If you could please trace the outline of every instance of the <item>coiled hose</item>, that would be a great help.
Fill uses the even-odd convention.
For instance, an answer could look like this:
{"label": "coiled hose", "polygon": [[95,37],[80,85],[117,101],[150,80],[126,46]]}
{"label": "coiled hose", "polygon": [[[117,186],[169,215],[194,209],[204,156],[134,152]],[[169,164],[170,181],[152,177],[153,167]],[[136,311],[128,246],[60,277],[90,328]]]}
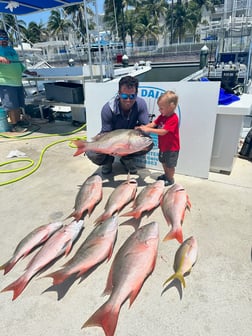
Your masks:
{"label": "coiled hose", "polygon": [[[49,148],[59,143],[76,140],[76,139],[80,139],[85,140],[87,136],[84,136],[80,137],[73,137],[55,141],[49,144],[43,148],[40,154],[39,159],[36,165],[28,172],[21,176],[2,182],[0,182],[0,186],[2,186],[16,182],[21,180],[27,177],[37,171],[40,166],[41,165],[44,154]],[[39,129],[37,129],[32,131],[31,132],[16,136],[11,136],[0,134],[0,137],[13,139],[18,140],[22,140],[42,138],[56,136],[64,136],[74,134],[81,131],[84,127],[85,129],[86,123],[79,128],[73,131],[59,134],[53,134],[41,136],[29,136],[28,138],[28,135],[34,132]],[[17,158],[19,159],[9,160],[5,162],[1,163],[0,162],[0,167],[6,166],[13,163],[20,162],[29,162],[26,166],[14,169],[4,170],[0,170],[1,175],[2,173],[12,173],[17,172],[28,169],[34,165],[34,160],[27,158]]]}

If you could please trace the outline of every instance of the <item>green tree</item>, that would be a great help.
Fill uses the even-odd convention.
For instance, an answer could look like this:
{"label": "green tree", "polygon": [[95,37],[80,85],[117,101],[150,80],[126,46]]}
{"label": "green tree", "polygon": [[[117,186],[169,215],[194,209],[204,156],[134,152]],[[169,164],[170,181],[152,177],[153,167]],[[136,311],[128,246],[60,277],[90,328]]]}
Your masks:
{"label": "green tree", "polygon": [[28,27],[24,33],[27,40],[29,42],[32,44],[46,41],[48,38],[49,34],[43,23],[41,21],[38,25],[37,23],[32,21],[28,25]]}
{"label": "green tree", "polygon": [[[3,14],[3,18],[5,23],[6,29],[10,39],[14,44],[16,42],[14,41],[19,41],[18,32],[19,29],[21,35],[20,38],[22,38],[22,34],[24,35],[26,31],[26,25],[25,21],[21,20],[17,20],[17,23],[14,16],[15,15],[7,14]],[[3,22],[2,24],[2,28],[4,28]],[[18,24],[18,28],[17,26]]]}
{"label": "green tree", "polygon": [[[84,42],[87,33],[84,6],[83,4],[79,5],[74,5],[66,7],[64,9],[65,14],[73,24],[74,28],[77,29],[76,33],[77,37],[81,38],[82,42]],[[86,6],[87,13],[88,17],[88,29],[90,30],[95,28],[95,25],[93,21],[94,14],[90,7]],[[86,3],[90,2],[92,1],[86,1],[88,2]]]}
{"label": "green tree", "polygon": [[50,33],[51,36],[55,35],[59,38],[61,38],[64,40],[68,39],[66,37],[69,27],[73,27],[73,25],[70,20],[69,20],[65,17],[64,12],[62,9],[54,9],[56,10],[52,10],[50,16],[48,20],[47,28]]}

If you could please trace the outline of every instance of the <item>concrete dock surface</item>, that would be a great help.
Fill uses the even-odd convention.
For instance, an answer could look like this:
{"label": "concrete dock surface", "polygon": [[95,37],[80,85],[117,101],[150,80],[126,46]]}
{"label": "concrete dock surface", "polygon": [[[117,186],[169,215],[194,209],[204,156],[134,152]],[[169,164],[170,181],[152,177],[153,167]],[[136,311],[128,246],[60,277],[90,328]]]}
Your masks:
{"label": "concrete dock surface", "polygon": [[[174,255],[180,245],[176,240],[162,242],[163,238],[169,230],[160,207],[147,216],[142,217],[140,226],[155,221],[159,224],[160,238],[156,266],[152,274],[148,277],[136,299],[129,309],[129,300],[122,305],[115,333],[116,336],[161,336],[165,335],[182,336],[250,336],[252,328],[252,262],[251,258],[252,236],[252,162],[236,157],[230,176],[211,172],[208,179],[204,179],[176,174],[176,183],[182,184],[186,190],[192,204],[191,211],[186,211],[183,227],[184,239],[193,235],[197,240],[199,247],[198,259],[190,274],[185,277],[186,287],[182,288],[176,279],[163,288],[164,281],[173,274]],[[7,138],[0,138],[0,162],[5,162],[9,153],[16,150],[24,153],[37,164],[43,150],[47,146],[37,170],[21,180],[0,186],[1,219],[0,224],[0,265],[6,262],[12,255],[18,243],[30,232],[40,225],[65,219],[72,211],[79,186],[91,175],[95,173],[101,174],[101,170],[82,155],[77,157],[72,157],[75,149],[69,146],[68,135],[64,137],[56,134],[74,130],[72,126],[65,128],[65,123],[56,122],[48,124],[41,124],[39,129],[31,135],[17,139]],[[12,292],[0,292],[0,328],[2,336],[79,336],[105,336],[103,329],[95,327],[81,329],[84,322],[107,300],[107,296],[102,296],[111,264],[117,251],[134,229],[127,225],[119,226],[117,239],[111,260],[102,263],[92,272],[82,279],[71,279],[58,286],[52,286],[52,278],[41,278],[50,272],[58,270],[66,261],[70,259],[94,227],[94,221],[103,211],[105,203],[115,187],[126,180],[127,176],[119,162],[114,167],[114,173],[103,178],[103,198],[90,217],[86,216],[84,220],[84,230],[68,256],[59,259],[46,270],[33,278],[23,292],[16,300],[12,302]],[[38,249],[24,259],[20,260],[6,276],[0,271],[0,291],[23,274],[26,265]],[[147,169],[139,169],[138,174],[132,176],[138,180],[138,194],[147,184],[155,181],[160,172]],[[17,173],[0,174],[1,182],[16,178],[27,173],[22,171]],[[9,169],[28,163],[16,163],[0,168]],[[127,221],[127,217],[119,217],[119,224]],[[82,130],[77,136],[86,134]],[[58,140],[62,142],[49,145]],[[63,223],[69,223],[71,218]],[[130,208],[130,203],[125,210]]]}

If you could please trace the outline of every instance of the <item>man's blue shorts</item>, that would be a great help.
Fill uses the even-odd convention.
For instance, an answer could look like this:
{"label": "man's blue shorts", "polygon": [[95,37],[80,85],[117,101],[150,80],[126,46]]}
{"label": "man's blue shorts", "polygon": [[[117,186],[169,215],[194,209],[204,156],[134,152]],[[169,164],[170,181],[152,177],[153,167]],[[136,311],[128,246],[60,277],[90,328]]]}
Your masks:
{"label": "man's blue shorts", "polygon": [[23,86],[12,86],[0,85],[0,97],[2,106],[6,111],[16,109],[18,109],[25,106],[24,94],[24,90]]}

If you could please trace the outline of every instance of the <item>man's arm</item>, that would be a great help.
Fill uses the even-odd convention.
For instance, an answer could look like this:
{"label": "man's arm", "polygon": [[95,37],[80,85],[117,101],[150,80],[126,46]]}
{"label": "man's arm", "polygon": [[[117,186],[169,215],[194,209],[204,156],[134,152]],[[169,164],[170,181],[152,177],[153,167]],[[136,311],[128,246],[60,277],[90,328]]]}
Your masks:
{"label": "man's arm", "polygon": [[139,97],[137,101],[138,107],[138,121],[140,125],[147,125],[149,122],[149,114],[148,110],[147,105],[144,99],[140,98]]}
{"label": "man's arm", "polygon": [[101,121],[102,125],[101,129],[101,133],[108,132],[112,131],[113,130],[112,119],[112,115],[110,107],[108,103],[106,103],[103,107],[101,113]]}

